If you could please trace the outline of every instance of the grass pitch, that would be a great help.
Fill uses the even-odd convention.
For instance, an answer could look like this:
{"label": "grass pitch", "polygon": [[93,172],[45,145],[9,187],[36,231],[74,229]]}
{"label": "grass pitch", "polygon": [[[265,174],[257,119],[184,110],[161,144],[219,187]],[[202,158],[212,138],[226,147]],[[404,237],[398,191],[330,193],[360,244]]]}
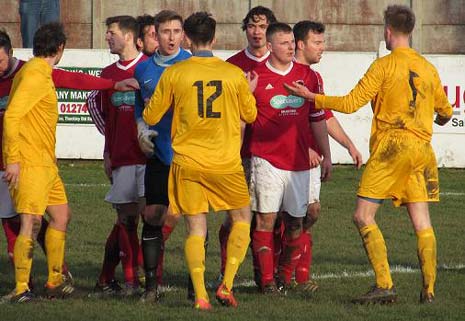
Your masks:
{"label": "grass pitch", "polygon": [[[184,223],[180,223],[167,243],[165,255],[165,284],[169,285],[159,305],[143,305],[135,299],[88,299],[87,295],[92,289],[100,270],[105,240],[115,219],[115,212],[102,200],[110,185],[104,176],[101,162],[81,162],[61,161],[60,166],[73,213],[73,217],[68,234],[66,258],[75,279],[77,294],[73,298],[63,301],[43,301],[22,305],[0,305],[0,320],[146,320],[185,320],[191,318],[206,320],[336,320],[464,320],[465,303],[465,244],[463,237],[465,220],[462,202],[465,195],[465,170],[440,169],[441,203],[431,206],[431,214],[438,242],[438,275],[435,304],[430,306],[418,305],[421,278],[416,253],[416,237],[405,210],[393,208],[389,201],[384,204],[377,215],[377,220],[386,240],[393,277],[399,296],[398,303],[388,306],[359,306],[350,304],[350,299],[367,291],[374,280],[356,229],[353,225],[351,218],[355,205],[355,193],[361,172],[347,166],[336,166],[334,170],[332,181],[323,185],[321,199],[322,208],[321,217],[313,230],[314,248],[312,273],[321,288],[311,299],[291,293],[286,297],[266,297],[258,294],[253,284],[250,253],[240,270],[235,289],[239,305],[238,309],[223,308],[214,303],[214,310],[210,313],[194,312],[186,298],[186,270],[183,252]],[[209,216],[210,243],[207,254],[206,271],[206,280],[212,282],[217,278],[219,267],[219,249],[217,235],[224,213]],[[13,287],[14,274],[6,256],[6,242],[2,232],[0,238],[0,295],[8,293]],[[44,254],[36,247],[33,270],[37,293],[41,293],[47,271]],[[210,287],[210,294],[213,302],[215,290]],[[122,280],[122,273],[119,267],[117,277]]]}

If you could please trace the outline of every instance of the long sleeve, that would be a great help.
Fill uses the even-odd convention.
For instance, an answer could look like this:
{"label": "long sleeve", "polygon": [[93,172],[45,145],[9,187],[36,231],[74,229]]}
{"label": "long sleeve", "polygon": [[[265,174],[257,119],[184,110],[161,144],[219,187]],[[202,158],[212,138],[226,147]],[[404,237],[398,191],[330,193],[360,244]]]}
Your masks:
{"label": "long sleeve", "polygon": [[383,70],[376,60],[370,67],[363,77],[347,96],[334,96],[316,95],[315,104],[316,109],[329,109],[345,113],[353,113],[365,105],[374,98],[380,89],[384,78],[384,74]]}
{"label": "long sleeve", "polygon": [[88,106],[88,111],[98,131],[103,135],[105,135],[105,119],[106,117],[103,110],[102,105],[102,93],[99,91],[92,91],[88,96],[86,101]]}
{"label": "long sleeve", "polygon": [[68,71],[61,69],[53,69],[52,73],[52,77],[56,87],[59,88],[66,88],[80,90],[103,90],[112,89],[115,83],[114,80],[97,77],[87,74],[79,72],[74,72]]}
{"label": "long sleeve", "polygon": [[239,96],[239,101],[240,117],[244,122],[249,124],[255,121],[257,114],[256,102],[255,98],[251,92],[248,84],[246,80],[241,81],[238,94]]}
{"label": "long sleeve", "polygon": [[434,111],[438,113],[441,116],[445,118],[451,118],[453,114],[453,110],[452,107],[449,102],[442,85],[438,74],[436,72],[435,77],[435,81],[434,104]]}
{"label": "long sleeve", "polygon": [[10,164],[20,162],[19,142],[20,124],[23,117],[46,95],[47,91],[46,84],[48,83],[43,74],[32,69],[27,75],[22,74],[14,81],[4,118],[3,145],[5,164]]}
{"label": "long sleeve", "polygon": [[149,125],[154,125],[158,123],[170,107],[173,99],[173,88],[171,84],[170,75],[171,75],[168,68],[162,75],[157,86],[155,91],[150,100],[143,110],[143,118],[145,122]]}

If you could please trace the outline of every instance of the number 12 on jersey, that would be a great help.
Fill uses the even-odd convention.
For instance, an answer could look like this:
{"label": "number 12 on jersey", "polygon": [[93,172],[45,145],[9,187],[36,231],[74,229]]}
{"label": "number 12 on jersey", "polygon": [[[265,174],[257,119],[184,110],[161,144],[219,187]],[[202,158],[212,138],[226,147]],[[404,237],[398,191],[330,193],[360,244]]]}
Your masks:
{"label": "number 12 on jersey", "polygon": [[[215,87],[215,92],[211,95],[204,102],[204,86],[205,86],[203,81],[199,80],[199,81],[194,82],[193,86],[198,88],[197,90],[198,114],[200,118],[221,118],[221,112],[213,112],[213,101],[217,99],[222,93],[222,80],[213,80],[206,83],[206,86],[211,87]],[[206,114],[205,111],[205,104],[206,106]]]}

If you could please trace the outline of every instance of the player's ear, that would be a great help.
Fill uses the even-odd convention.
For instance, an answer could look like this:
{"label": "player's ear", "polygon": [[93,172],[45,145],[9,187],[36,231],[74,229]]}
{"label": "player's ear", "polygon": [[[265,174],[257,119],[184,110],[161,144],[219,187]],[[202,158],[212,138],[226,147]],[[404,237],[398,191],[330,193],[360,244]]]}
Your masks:
{"label": "player's ear", "polygon": [[268,51],[272,52],[272,49],[271,42],[268,42],[267,40],[266,44],[266,48],[267,46]]}
{"label": "player's ear", "polygon": [[215,35],[211,43],[212,45],[212,47],[216,44],[217,40],[216,36]]}

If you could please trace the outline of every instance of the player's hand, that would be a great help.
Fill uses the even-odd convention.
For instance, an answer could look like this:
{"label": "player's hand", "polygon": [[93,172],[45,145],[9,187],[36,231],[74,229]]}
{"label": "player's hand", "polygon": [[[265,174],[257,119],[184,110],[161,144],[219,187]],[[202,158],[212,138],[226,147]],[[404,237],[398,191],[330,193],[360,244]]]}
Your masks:
{"label": "player's hand", "polygon": [[14,188],[15,189],[17,188],[19,183],[20,165],[19,163],[15,163],[11,164],[7,164],[4,174],[2,178],[5,182],[7,182],[10,189]]}
{"label": "player's hand", "polygon": [[323,158],[323,159],[320,165],[321,169],[321,181],[324,182],[330,180],[332,172],[332,163],[330,158]]}
{"label": "player's hand", "polygon": [[353,160],[354,164],[358,170],[359,169],[360,169],[363,163],[362,155],[354,145],[350,145],[348,149],[348,151],[350,155]]}
{"label": "player's hand", "polygon": [[112,171],[111,160],[108,153],[104,153],[104,170],[106,175],[111,182],[112,180]]}
{"label": "player's hand", "polygon": [[443,126],[447,123],[448,123],[451,118],[452,117],[446,117],[442,116],[439,114],[437,114],[435,119],[434,121],[437,125],[442,126]]}
{"label": "player's hand", "polygon": [[152,139],[158,136],[158,132],[154,130],[149,129],[149,126],[141,119],[137,121],[138,139],[139,145],[142,152],[148,157],[150,157],[154,152],[155,145],[152,141]]}
{"label": "player's hand", "polygon": [[309,148],[309,154],[310,166],[311,168],[315,168],[315,167],[319,166],[322,160],[322,159],[319,154],[314,151],[313,149]]}
{"label": "player's hand", "polygon": [[130,78],[115,83],[114,88],[117,91],[131,91],[140,89],[138,81],[134,78]]}
{"label": "player's hand", "polygon": [[259,78],[258,74],[254,71],[252,71],[246,73],[246,77],[249,84],[249,87],[252,93],[254,92],[257,86],[258,82],[258,78]]}
{"label": "player's hand", "polygon": [[301,97],[308,100],[312,102],[315,100],[315,94],[310,91],[305,85],[299,82],[292,82],[292,85],[284,83],[284,86],[287,91],[292,95]]}

